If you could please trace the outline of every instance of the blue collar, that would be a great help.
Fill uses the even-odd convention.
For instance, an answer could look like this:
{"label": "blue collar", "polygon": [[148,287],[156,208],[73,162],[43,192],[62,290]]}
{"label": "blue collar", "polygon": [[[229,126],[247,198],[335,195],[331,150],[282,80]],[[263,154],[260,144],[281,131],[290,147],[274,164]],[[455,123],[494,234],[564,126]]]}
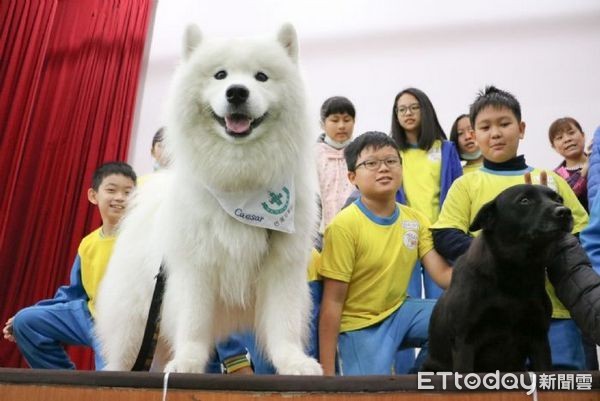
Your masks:
{"label": "blue collar", "polygon": [[523,175],[526,173],[533,171],[534,169],[533,167],[527,166],[526,168],[518,170],[496,170],[490,169],[486,167],[481,167],[480,170],[486,173],[503,176],[516,176]]}
{"label": "blue collar", "polygon": [[354,203],[358,206],[361,211],[372,221],[377,224],[386,226],[391,225],[395,223],[399,217],[400,212],[397,204],[394,212],[391,216],[385,217],[381,217],[376,215],[367,208],[362,202],[360,196]]}

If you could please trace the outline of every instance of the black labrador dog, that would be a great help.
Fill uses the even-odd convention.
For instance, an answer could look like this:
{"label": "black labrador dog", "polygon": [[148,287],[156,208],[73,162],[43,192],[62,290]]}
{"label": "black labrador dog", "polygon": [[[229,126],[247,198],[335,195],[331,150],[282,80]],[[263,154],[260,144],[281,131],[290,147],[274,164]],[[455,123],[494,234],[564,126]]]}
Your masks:
{"label": "black labrador dog", "polygon": [[470,227],[470,231],[482,230],[481,235],[474,239],[467,252],[456,261],[450,286],[440,298],[433,311],[429,329],[429,355],[421,369],[425,371],[445,371],[462,372],[525,371],[527,362],[533,371],[551,370],[551,358],[547,335],[551,318],[551,304],[545,289],[545,267],[552,256],[554,244],[572,229],[573,221],[570,210],[563,205],[561,196],[545,186],[523,184],[508,188],[481,209]]}

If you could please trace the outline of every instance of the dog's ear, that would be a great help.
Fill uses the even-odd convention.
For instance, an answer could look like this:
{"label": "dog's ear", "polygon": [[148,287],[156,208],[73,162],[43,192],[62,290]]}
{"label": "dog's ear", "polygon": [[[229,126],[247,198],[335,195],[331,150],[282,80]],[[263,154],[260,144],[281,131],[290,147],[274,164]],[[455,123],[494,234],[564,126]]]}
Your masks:
{"label": "dog's ear", "polygon": [[191,24],[186,27],[184,38],[184,47],[183,52],[185,60],[188,60],[192,52],[197,48],[200,43],[202,39],[202,34],[200,28],[195,24]]}
{"label": "dog's ear", "polygon": [[298,53],[298,46],[297,35],[295,30],[292,24],[286,22],[280,29],[277,36],[277,39],[286,51],[295,64],[297,63]]}
{"label": "dog's ear", "polygon": [[479,230],[492,228],[496,222],[497,208],[495,200],[492,200],[484,205],[479,211],[476,216],[469,229],[470,232],[478,231]]}

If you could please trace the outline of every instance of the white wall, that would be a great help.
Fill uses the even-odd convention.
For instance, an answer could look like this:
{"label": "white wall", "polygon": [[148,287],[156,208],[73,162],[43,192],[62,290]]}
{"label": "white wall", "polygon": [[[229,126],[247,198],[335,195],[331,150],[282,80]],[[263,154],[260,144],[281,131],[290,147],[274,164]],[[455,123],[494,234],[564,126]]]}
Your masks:
{"label": "white wall", "polygon": [[234,0],[215,2],[192,0],[163,0],[158,3],[143,95],[140,101],[129,160],[140,175],[151,170],[150,145],[153,134],[163,123],[163,101],[174,69],[179,59],[183,29],[188,22],[196,22],[206,34],[222,36],[275,33],[279,24],[288,20],[296,26],[300,40],[300,59],[309,95],[309,109],[314,117],[315,136],[319,133],[318,112],[322,100],[333,95],[345,95],[355,103],[357,110],[356,134],[371,130],[389,131],[394,95],[405,87],[414,86],[424,90],[432,100],[444,129],[448,131],[456,115],[466,112],[477,91],[487,84],[494,84],[515,94],[521,103],[527,128],[526,137],[521,147],[530,164],[551,169],[561,160],[551,149],[547,139],[547,128],[554,119],[567,115],[577,118],[589,137],[600,123],[600,0],[506,0],[495,5],[473,0],[436,1],[358,0]]}

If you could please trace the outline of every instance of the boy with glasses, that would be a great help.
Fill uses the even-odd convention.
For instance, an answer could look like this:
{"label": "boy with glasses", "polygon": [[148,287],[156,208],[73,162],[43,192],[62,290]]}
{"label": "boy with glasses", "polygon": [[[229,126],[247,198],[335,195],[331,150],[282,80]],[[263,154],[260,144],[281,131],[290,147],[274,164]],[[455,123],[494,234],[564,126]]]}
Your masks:
{"label": "boy with glasses", "polygon": [[[420,259],[435,281],[444,288],[449,285],[452,270],[434,249],[428,219],[418,211],[397,203],[395,197],[402,180],[402,169],[398,146],[392,138],[381,132],[367,132],[354,140],[345,150],[349,181],[360,190],[360,198],[336,215],[325,231],[323,252],[319,273],[323,278],[324,289],[319,322],[320,361],[327,376],[335,374],[336,350],[341,374],[348,375],[391,374],[395,355],[399,349],[409,347],[426,347],[429,321],[435,300],[407,298],[407,289],[411,273],[416,261]],[[425,356],[423,351],[416,364]]]}

